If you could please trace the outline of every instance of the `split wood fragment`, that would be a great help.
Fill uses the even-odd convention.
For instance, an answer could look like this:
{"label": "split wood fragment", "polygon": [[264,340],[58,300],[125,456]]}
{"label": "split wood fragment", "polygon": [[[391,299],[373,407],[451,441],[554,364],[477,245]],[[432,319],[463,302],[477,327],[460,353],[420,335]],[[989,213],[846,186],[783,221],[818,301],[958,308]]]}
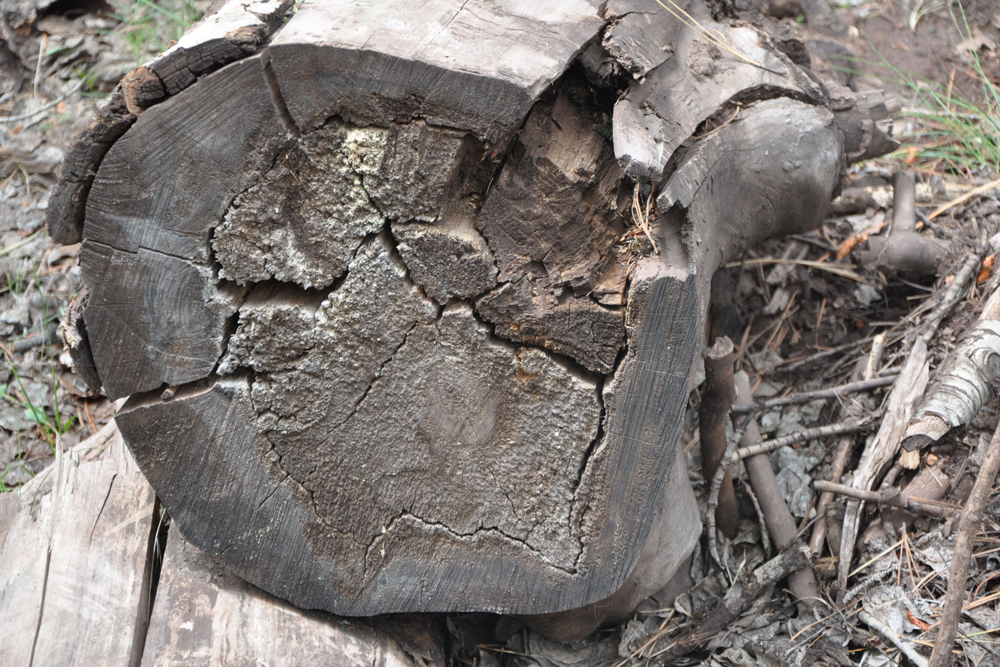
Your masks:
{"label": "split wood fragment", "polygon": [[967,581],[975,538],[980,529],[983,512],[1000,468],[1000,427],[998,427],[992,439],[969,498],[961,515],[948,578],[948,584],[943,613],[930,662],[930,667],[948,667],[952,661],[952,652],[964,601]]}
{"label": "split wood fragment", "polygon": [[[855,473],[852,485],[857,489],[868,490],[883,476],[895,457],[903,437],[904,430],[916,403],[922,395],[928,380],[927,350],[924,341],[918,338],[885,404],[884,417],[876,436],[865,449]],[[862,506],[861,501],[852,500],[847,503],[841,537],[838,570],[838,580],[841,590],[845,590],[860,523]]]}

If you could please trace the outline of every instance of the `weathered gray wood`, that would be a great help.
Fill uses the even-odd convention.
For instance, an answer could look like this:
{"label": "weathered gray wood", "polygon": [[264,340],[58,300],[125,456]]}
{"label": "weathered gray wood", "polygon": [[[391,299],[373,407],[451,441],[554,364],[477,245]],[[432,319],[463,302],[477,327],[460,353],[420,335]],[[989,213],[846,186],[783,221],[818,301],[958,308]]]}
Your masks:
{"label": "weathered gray wood", "polygon": [[417,664],[396,642],[384,633],[357,623],[346,624],[336,617],[302,611],[238,579],[213,559],[189,544],[179,532],[172,529],[168,539],[142,661],[142,667],[236,667],[246,665],[268,665],[272,667],[310,665],[332,665],[376,667],[405,667]]}
{"label": "weathered gray wood", "polygon": [[[193,87],[145,111],[133,127],[116,143],[103,162],[88,199],[81,264],[85,280],[93,295],[84,319],[93,341],[94,360],[108,397],[115,398],[204,377],[214,366],[222,352],[223,329],[218,327],[234,312],[231,288],[214,284],[209,236],[234,196],[254,184],[287,141],[267,87],[260,58],[255,56],[233,64],[203,79],[204,86]],[[129,286],[126,309],[138,309],[126,320],[114,312],[123,302],[122,281]],[[224,304],[222,312],[213,311],[216,304]],[[241,123],[230,122],[239,115]]]}
{"label": "weathered gray wood", "polygon": [[304,130],[314,129],[334,115],[361,125],[382,125],[422,117],[432,124],[467,130],[498,145],[519,125],[536,99],[565,71],[574,57],[603,26],[596,0],[558,0],[543,7],[519,0],[498,0],[472,4],[455,0],[429,0],[401,3],[306,0],[269,48],[276,77],[295,123]]}
{"label": "weathered gray wood", "polygon": [[97,461],[80,463],[81,448],[57,457],[55,466],[27,487],[0,496],[0,627],[4,628],[4,663],[10,665],[139,665],[146,632],[145,622],[150,570],[151,541],[154,524],[154,494],[112,425],[83,447],[109,446],[109,451]]}
{"label": "weathered gray wood", "polygon": [[[89,197],[82,254],[85,278],[93,293],[84,318],[98,375],[111,396],[132,395],[118,422],[141,466],[185,536],[254,584],[303,607],[364,616],[396,611],[473,610],[537,614],[590,606],[594,614],[610,615],[666,583],[674,563],[648,561],[649,550],[673,539],[671,554],[681,556],[695,544],[696,515],[669,510],[690,504],[691,490],[673,466],[694,362],[701,350],[710,275],[721,262],[770,234],[798,230],[820,221],[844,164],[843,129],[865,114],[834,116],[807,77],[751,27],[720,26],[735,43],[781,75],[720,55],[652,10],[644,32],[669,59],[623,39],[628,12],[572,0],[544,5],[519,2],[324,3],[307,0],[271,45],[147,109],[106,156]],[[655,128],[626,138],[638,153],[662,156],[666,184],[628,181],[608,137],[613,100],[621,93],[657,118],[678,116],[669,136]],[[618,75],[628,53],[646,80],[630,83]],[[678,40],[661,44],[657,24]],[[600,45],[615,43],[620,64]],[[692,137],[706,119],[713,131]]]}
{"label": "weathered gray wood", "polygon": [[613,368],[624,339],[624,313],[619,309],[609,309],[590,299],[590,293],[618,263],[613,251],[624,229],[621,211],[629,201],[629,190],[614,158],[613,146],[596,130],[603,120],[601,112],[578,101],[586,95],[585,83],[571,79],[561,88],[554,101],[537,105],[527,120],[476,222],[495,253],[501,286],[477,301],[477,309],[484,318],[496,325],[497,334],[511,340],[534,344],[571,357],[591,371],[608,374]]}
{"label": "weathered gray wood", "polygon": [[[781,95],[821,103],[824,97],[820,87],[782,53],[770,48],[764,35],[750,25],[728,25],[712,20],[703,2],[686,2],[687,9],[707,33],[726,45],[725,49],[684,27],[680,20],[655,2],[637,2],[633,0],[612,0],[607,11],[611,16],[619,16],[640,9],[648,13],[643,19],[653,43],[667,49],[670,57],[648,74],[643,82],[631,87],[626,95],[615,104],[613,126],[615,153],[627,173],[636,178],[660,180],[672,155],[704,121],[714,118],[720,123],[732,115],[735,105]],[[650,43],[636,44],[620,39],[617,44],[626,68],[649,57]],[[628,27],[640,21],[636,18],[623,23]]]}

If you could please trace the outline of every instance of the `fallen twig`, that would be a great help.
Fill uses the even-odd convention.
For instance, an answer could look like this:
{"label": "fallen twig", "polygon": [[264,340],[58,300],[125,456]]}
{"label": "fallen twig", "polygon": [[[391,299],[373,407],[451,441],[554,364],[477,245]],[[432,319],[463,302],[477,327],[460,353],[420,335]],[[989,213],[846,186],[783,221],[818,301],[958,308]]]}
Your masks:
{"label": "fallen twig", "polygon": [[[726,424],[736,393],[733,381],[733,361],[735,356],[733,342],[727,337],[719,337],[704,357],[706,377],[699,414],[699,429],[704,479],[712,479],[727,449]],[[727,469],[724,473],[719,496],[719,505],[715,512],[716,520],[720,530],[730,539],[736,538],[739,528],[739,515],[735,493],[731,477]]]}
{"label": "fallen twig", "polygon": [[752,446],[737,449],[736,444],[742,437],[751,421],[752,413],[744,418],[743,422],[729,443],[726,456],[711,481],[707,503],[708,511],[707,515],[709,550],[714,559],[719,562],[715,536],[714,510],[718,505],[718,497],[723,475],[720,471],[726,470],[745,458],[770,452],[796,443],[829,436],[857,432],[866,428],[875,420],[875,414],[860,420],[851,419],[824,426],[808,429],[775,439],[762,442]]}
{"label": "fallen twig", "polygon": [[961,516],[948,578],[948,585],[942,617],[930,662],[930,667],[946,667],[951,664],[951,656],[965,595],[965,591],[975,537],[980,527],[983,512],[997,475],[1000,470],[1000,426],[994,434],[970,495]]}
{"label": "fallen twig", "polygon": [[901,637],[888,626],[883,623],[866,612],[862,610],[859,614],[859,619],[894,645],[917,667],[928,667],[928,660],[919,654],[910,643],[903,641]]}
{"label": "fallen twig", "polygon": [[816,480],[813,485],[817,491],[834,493],[869,502],[896,507],[910,511],[940,518],[950,518],[956,515],[957,510],[943,505],[931,504],[933,502],[922,498],[909,497],[894,487],[889,487],[878,492],[853,488],[842,484],[820,480]]}
{"label": "fallen twig", "polygon": [[952,200],[942,205],[927,216],[931,220],[953,207],[958,205],[968,200],[976,195],[994,188],[1000,187],[1000,178],[975,188]]}
{"label": "fallen twig", "polygon": [[[748,457],[744,462],[752,491],[758,502],[762,522],[773,538],[778,549],[783,550],[791,546],[798,536],[798,528],[778,485],[769,455],[760,454]],[[800,606],[800,611],[813,606],[820,599],[818,587],[813,571],[809,566],[791,574],[788,581],[789,590]],[[736,403],[752,404],[752,398],[749,377],[745,372],[740,372],[734,378],[737,394]],[[743,439],[748,446],[760,440],[759,426],[751,419]]]}
{"label": "fallen twig", "polygon": [[940,300],[928,319],[921,336],[925,342],[929,343],[935,334],[941,322],[951,309],[960,299],[964,287],[977,273],[985,254],[985,249],[978,249],[970,253],[960,270],[954,274],[954,279],[942,295]]}
{"label": "fallen twig", "polygon": [[67,92],[58,98],[47,104],[33,111],[13,116],[0,116],[0,123],[8,123],[24,121],[33,117],[51,108],[56,106],[77,92],[82,86],[86,79],[81,79]]}
{"label": "fallen twig", "polygon": [[860,381],[829,388],[790,394],[786,396],[763,399],[750,406],[742,405],[733,407],[733,412],[740,413],[745,413],[753,410],[762,411],[776,407],[806,403],[819,399],[838,398],[848,394],[861,392],[890,385],[894,383],[899,373],[890,373],[883,376],[867,380]]}

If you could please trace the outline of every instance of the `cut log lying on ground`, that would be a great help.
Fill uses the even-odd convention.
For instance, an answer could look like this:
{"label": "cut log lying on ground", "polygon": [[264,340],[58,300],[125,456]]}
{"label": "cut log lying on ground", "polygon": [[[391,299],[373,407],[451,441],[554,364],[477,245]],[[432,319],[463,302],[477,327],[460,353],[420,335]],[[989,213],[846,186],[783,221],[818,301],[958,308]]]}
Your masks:
{"label": "cut log lying on ground", "polygon": [[[83,320],[97,373],[108,397],[130,397],[117,421],[137,460],[185,537],[251,582],[299,606],[355,615],[434,610],[549,614],[618,598],[593,613],[598,622],[663,587],[694,546],[699,528],[689,486],[673,469],[693,365],[701,351],[710,277],[719,265],[765,237],[818,225],[841,180],[846,155],[859,149],[843,137],[874,137],[878,110],[863,99],[831,109],[822,88],[751,26],[714,22],[699,1],[689,7],[704,29],[693,30],[655,3],[562,1],[541,6],[506,0],[473,5],[305,1],[268,45],[146,108],[105,155],[87,197],[81,263],[91,295]],[[654,545],[672,539],[670,563]],[[624,77],[644,61],[645,79]]]}

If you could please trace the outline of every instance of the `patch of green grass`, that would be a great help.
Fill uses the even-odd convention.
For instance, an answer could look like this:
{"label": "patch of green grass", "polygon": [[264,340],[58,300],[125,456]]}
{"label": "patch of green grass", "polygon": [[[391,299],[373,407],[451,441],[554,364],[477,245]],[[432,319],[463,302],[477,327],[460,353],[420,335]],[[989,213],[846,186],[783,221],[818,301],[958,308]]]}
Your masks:
{"label": "patch of green grass", "polygon": [[[889,74],[883,78],[894,81],[913,93],[910,104],[902,113],[903,117],[913,119],[918,127],[917,131],[897,138],[909,145],[889,157],[941,161],[943,170],[960,174],[968,174],[972,171],[1000,174],[1000,90],[984,71],[981,59],[976,51],[964,51],[962,55],[980,90],[971,92],[912,75],[894,66],[883,57],[879,66]],[[949,6],[956,29],[963,40],[971,40],[972,30],[960,2]]]}
{"label": "patch of green grass", "polygon": [[171,41],[179,40],[185,30],[203,15],[203,3],[196,0],[169,0],[157,2],[153,0],[128,0],[111,3],[116,11],[110,15],[121,22],[120,30],[131,53],[135,56],[137,66],[148,60],[154,54],[166,50]]}

